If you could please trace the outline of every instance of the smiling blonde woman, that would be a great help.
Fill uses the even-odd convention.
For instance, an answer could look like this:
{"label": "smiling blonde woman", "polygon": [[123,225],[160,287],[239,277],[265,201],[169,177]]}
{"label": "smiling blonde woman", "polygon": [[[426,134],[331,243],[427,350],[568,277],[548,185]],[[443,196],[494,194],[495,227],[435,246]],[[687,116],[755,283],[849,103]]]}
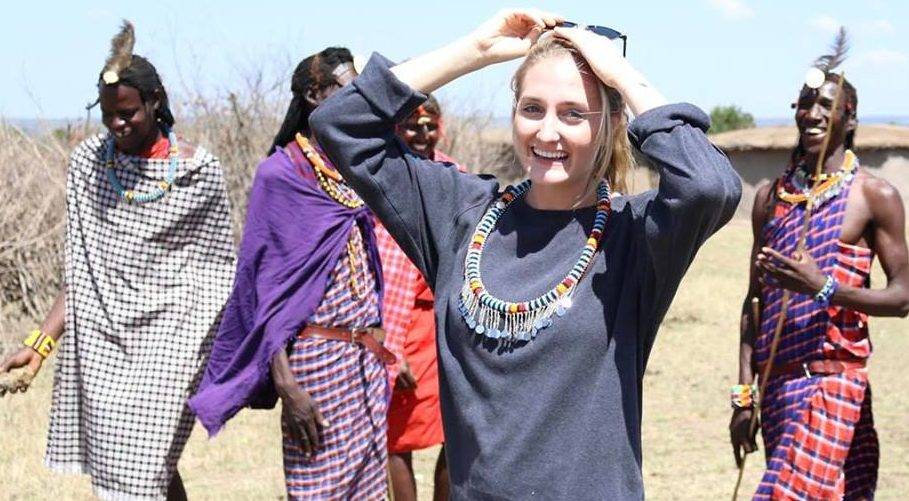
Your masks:
{"label": "smiling blonde woman", "polygon": [[[450,45],[395,66],[376,54],[358,78],[323,103],[310,119],[314,133],[345,178],[375,212],[434,289],[442,408],[452,499],[643,499],[640,428],[642,379],[655,334],[684,273],[701,244],[733,215],[742,188],[726,157],[707,141],[708,117],[688,103],[668,105],[602,33],[616,33],[603,27],[565,28],[562,18],[534,11],[505,11]],[[515,77],[514,147],[528,180],[503,190],[494,178],[465,174],[410,153],[395,136],[395,122],[408,116],[432,91],[458,77],[491,64],[528,55]],[[658,189],[632,196],[611,196],[629,162],[628,138],[662,174]],[[637,117],[626,127],[625,106]]]}

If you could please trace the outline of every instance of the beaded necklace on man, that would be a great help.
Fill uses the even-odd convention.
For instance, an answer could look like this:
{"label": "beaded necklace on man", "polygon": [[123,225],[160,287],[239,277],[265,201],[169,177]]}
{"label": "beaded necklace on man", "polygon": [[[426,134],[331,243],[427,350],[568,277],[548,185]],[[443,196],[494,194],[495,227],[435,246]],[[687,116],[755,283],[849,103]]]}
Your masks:
{"label": "beaded necklace on man", "polygon": [[510,205],[530,189],[531,181],[526,180],[516,186],[509,186],[495,203],[484,214],[471,238],[465,261],[465,278],[460,297],[459,310],[469,328],[477,334],[496,340],[501,339],[508,342],[533,340],[538,332],[552,324],[554,314],[560,317],[564,315],[572,305],[572,297],[577,286],[586,273],[599,246],[611,210],[610,189],[605,180],[599,184],[597,190],[597,209],[593,228],[585,243],[578,260],[567,276],[548,292],[530,301],[516,302],[502,300],[491,295],[487,290],[481,276],[480,265],[483,250],[489,235]]}
{"label": "beaded necklace on man", "polygon": [[[312,166],[320,187],[334,200],[347,208],[354,209],[361,207],[364,203],[345,183],[341,174],[327,166],[319,153],[311,144],[307,138],[298,132],[295,137],[295,141]],[[363,298],[368,293],[356,278],[356,272],[361,264],[353,242],[348,238],[347,247],[347,256],[350,273],[350,284],[353,294],[358,298]]]}
{"label": "beaded necklace on man", "polygon": [[[778,184],[777,194],[780,199],[791,204],[798,204],[806,201],[811,197],[813,205],[817,206],[839,195],[842,191],[844,185],[854,177],[857,163],[855,154],[850,150],[846,150],[842,167],[836,173],[822,173],[819,178],[812,174],[808,174],[803,166],[796,166],[787,180]],[[787,191],[786,181],[791,185],[795,193]],[[816,187],[812,188],[815,181],[822,181]]]}
{"label": "beaded necklace on man", "polygon": [[177,138],[172,129],[165,126],[164,131],[168,138],[169,144],[169,166],[165,180],[158,181],[157,185],[151,193],[138,193],[133,190],[126,190],[115,173],[115,144],[113,136],[109,136],[106,142],[105,157],[106,172],[108,179],[117,195],[129,203],[143,204],[152,202],[160,199],[172,189],[176,175],[177,165],[179,161],[179,152]]}
{"label": "beaded necklace on man", "polygon": [[361,207],[365,202],[349,190],[343,190],[340,186],[347,187],[340,173],[335,170],[328,167],[320,155],[311,144],[307,138],[300,133],[296,133],[295,139],[297,144],[312,166],[320,186],[334,200],[348,208],[355,209]]}

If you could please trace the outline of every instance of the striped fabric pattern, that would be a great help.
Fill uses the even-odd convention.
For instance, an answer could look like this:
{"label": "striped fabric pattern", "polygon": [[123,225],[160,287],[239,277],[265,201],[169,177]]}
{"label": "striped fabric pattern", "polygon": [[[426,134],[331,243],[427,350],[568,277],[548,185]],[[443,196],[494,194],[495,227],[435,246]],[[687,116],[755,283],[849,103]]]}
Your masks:
{"label": "striped fabric pattern", "polygon": [[[386,371],[381,361],[371,352],[360,346],[341,341],[312,339],[297,339],[292,346],[290,364],[298,382],[312,397],[320,411],[330,424],[322,431],[322,446],[311,459],[305,456],[284,428],[283,448],[286,486],[289,499],[364,500],[384,499],[386,489],[387,439],[386,435],[387,387]],[[323,299],[309,323],[330,327],[361,327],[379,325],[381,320],[374,270],[361,264],[368,262],[360,229],[355,226],[350,235],[352,248],[356,251],[352,261],[361,265],[352,266],[350,256],[344,254],[335,266]],[[355,292],[350,285],[352,275],[358,285]]]}
{"label": "striped fabric pattern", "polygon": [[768,457],[768,467],[756,493],[754,500],[801,499],[872,499],[876,483],[878,456],[878,444],[871,413],[871,392],[864,370],[840,374],[814,377],[776,378],[769,383],[762,411],[762,432]]}
{"label": "striped fabric pattern", "polygon": [[[768,467],[753,499],[872,499],[876,484],[878,457],[878,445],[871,412],[871,392],[865,369],[855,369],[842,374],[826,375],[789,374],[772,378],[762,398],[761,422]],[[820,308],[810,295],[792,293],[774,365],[827,359],[860,360],[871,356],[871,347],[867,329],[867,315],[835,306]],[[845,184],[840,195],[816,208],[812,213],[806,248],[824,272],[833,274],[841,284],[856,287],[868,287],[873,253],[867,249],[843,243],[839,239],[851,182]],[[765,244],[789,256],[795,251],[803,222],[805,206],[778,202],[774,217],[763,230]],[[764,285],[762,289],[763,301],[761,331],[755,345],[755,357],[759,365],[766,364],[775,327],[780,314],[783,289]]]}
{"label": "striped fabric pattern", "polygon": [[[791,362],[801,362],[820,359],[830,316],[827,309],[819,308],[811,295],[791,292],[786,317],[774,363],[779,365]],[[805,247],[817,264],[826,273],[831,273],[835,266],[839,250],[838,241],[851,183],[846,183],[840,195],[813,210]],[[785,255],[791,256],[796,250],[804,219],[805,205],[779,202],[778,207],[783,207],[782,214],[768,222],[763,229],[763,240],[766,245]],[[761,331],[755,345],[755,359],[758,365],[764,365],[769,357],[771,341],[780,315],[784,292],[782,288],[764,285],[762,289],[762,302]]]}

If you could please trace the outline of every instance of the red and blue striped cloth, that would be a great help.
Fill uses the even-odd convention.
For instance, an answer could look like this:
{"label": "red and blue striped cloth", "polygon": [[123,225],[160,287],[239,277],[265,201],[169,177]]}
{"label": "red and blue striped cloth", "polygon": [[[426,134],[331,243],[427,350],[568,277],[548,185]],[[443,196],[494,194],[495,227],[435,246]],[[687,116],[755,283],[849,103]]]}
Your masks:
{"label": "red and blue striped cloth", "polygon": [[[871,410],[871,391],[865,369],[853,369],[841,374],[825,375],[787,374],[771,378],[762,397],[762,430],[767,458],[767,469],[753,499],[872,499],[876,485],[879,451]],[[863,360],[871,355],[866,314],[836,306],[820,307],[811,296],[792,292],[773,366],[822,360]],[[822,270],[833,275],[843,286],[868,287],[873,254],[869,249],[843,243],[839,240],[852,179],[845,182],[839,195],[813,209],[805,247]],[[764,244],[788,256],[795,252],[804,220],[805,205],[778,201],[773,216],[763,229]],[[762,291],[761,331],[755,344],[755,360],[760,367],[767,363],[772,339],[781,310],[783,292],[781,288],[764,285]]]}
{"label": "red and blue striped cloth", "polygon": [[[322,430],[321,446],[313,457],[307,458],[285,429],[283,443],[286,487],[289,499],[364,500],[383,500],[387,491],[387,428],[386,421],[388,390],[385,367],[375,354],[359,345],[341,341],[297,338],[288,359],[298,382],[310,395],[330,425]],[[329,327],[347,328],[380,325],[379,297],[376,290],[375,271],[364,265],[368,262],[360,227],[354,225],[350,235],[351,249],[355,251],[353,261],[345,252],[332,271],[324,297],[308,323]],[[351,277],[357,284],[356,291],[351,285]]]}

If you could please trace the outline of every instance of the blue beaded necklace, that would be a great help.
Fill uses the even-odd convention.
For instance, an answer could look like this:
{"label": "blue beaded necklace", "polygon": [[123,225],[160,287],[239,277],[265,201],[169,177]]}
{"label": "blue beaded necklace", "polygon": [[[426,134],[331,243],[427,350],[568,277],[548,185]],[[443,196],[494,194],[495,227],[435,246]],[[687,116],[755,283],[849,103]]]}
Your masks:
{"label": "blue beaded necklace", "polygon": [[143,204],[159,200],[172,189],[179,160],[179,153],[176,135],[171,128],[165,126],[164,130],[170,144],[169,151],[169,163],[168,172],[165,180],[160,181],[153,191],[149,193],[137,193],[132,190],[125,189],[116,174],[115,169],[115,144],[112,134],[108,137],[106,145],[105,164],[108,179],[118,196],[130,203]]}
{"label": "blue beaded necklace", "polygon": [[608,183],[602,180],[597,189],[597,209],[593,228],[582,249],[578,260],[566,277],[548,292],[530,301],[514,302],[502,300],[491,295],[487,290],[480,273],[482,253],[489,235],[495,227],[499,219],[513,202],[530,190],[531,180],[526,180],[516,186],[509,186],[498,200],[489,208],[481,219],[471,239],[465,259],[465,280],[460,294],[459,311],[471,331],[490,339],[511,342],[533,340],[539,331],[552,325],[552,315],[564,316],[572,305],[572,297],[578,284],[586,273],[600,244],[611,209],[610,190]]}

